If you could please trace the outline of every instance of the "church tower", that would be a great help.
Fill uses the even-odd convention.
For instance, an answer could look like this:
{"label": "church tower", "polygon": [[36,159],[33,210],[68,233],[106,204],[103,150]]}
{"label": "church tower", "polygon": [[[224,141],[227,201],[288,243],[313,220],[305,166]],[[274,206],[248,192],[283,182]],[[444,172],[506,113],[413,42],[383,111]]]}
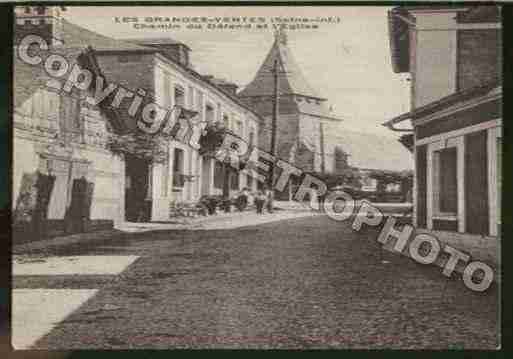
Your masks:
{"label": "church tower", "polygon": [[326,100],[311,87],[297,63],[289,47],[286,33],[282,30],[275,32],[274,43],[252,81],[237,95],[263,117],[265,121],[259,127],[259,145],[263,150],[270,151],[274,86],[273,69],[276,60],[278,65],[279,79],[279,114],[277,120],[277,153],[278,157],[287,161],[307,172],[318,172],[331,169],[325,166],[325,161],[327,157],[324,153],[322,122],[335,120],[327,108]]}
{"label": "church tower", "polygon": [[62,23],[61,12],[67,9],[63,6],[17,6],[14,8],[16,21],[14,32],[14,44],[17,45],[26,35],[37,35],[42,37],[50,46],[61,45],[63,42],[62,35]]}

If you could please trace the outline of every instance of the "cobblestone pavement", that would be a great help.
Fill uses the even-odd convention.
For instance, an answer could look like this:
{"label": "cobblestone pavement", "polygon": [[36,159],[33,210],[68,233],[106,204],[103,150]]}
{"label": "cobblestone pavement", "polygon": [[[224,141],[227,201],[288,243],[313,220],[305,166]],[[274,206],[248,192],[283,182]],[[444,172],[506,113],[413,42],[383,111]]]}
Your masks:
{"label": "cobblestone pavement", "polygon": [[48,288],[99,289],[98,293],[35,344],[35,349],[124,348],[362,348],[462,348],[493,349],[498,346],[498,294],[495,285],[484,293],[471,292],[459,278],[448,279],[443,276],[440,268],[418,264],[407,258],[383,251],[375,240],[377,233],[355,233],[344,223],[335,222],[324,216],[315,216],[229,230],[191,231],[165,231],[127,234],[90,246],[77,243],[43,250],[34,250],[31,255],[137,255],[142,256],[118,276],[18,276],[14,278],[13,288]]}

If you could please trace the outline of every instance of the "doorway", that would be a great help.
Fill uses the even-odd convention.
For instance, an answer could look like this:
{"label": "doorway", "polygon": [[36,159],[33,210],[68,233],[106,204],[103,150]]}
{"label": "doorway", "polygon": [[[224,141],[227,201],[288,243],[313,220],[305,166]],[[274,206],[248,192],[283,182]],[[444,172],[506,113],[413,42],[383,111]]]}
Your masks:
{"label": "doorway", "polygon": [[211,171],[212,161],[210,158],[204,157],[202,162],[201,183],[201,195],[210,195],[211,179]]}
{"label": "doorway", "polygon": [[149,160],[137,157],[131,154],[126,154],[125,157],[125,215],[125,219],[130,222],[148,222],[151,218],[151,209],[152,203],[150,174],[151,175],[150,167],[151,165]]}

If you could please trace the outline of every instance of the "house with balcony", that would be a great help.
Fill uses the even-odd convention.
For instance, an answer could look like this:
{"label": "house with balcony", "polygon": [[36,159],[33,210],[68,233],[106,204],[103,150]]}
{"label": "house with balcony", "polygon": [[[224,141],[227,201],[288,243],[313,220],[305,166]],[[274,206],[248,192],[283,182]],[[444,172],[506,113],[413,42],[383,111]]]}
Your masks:
{"label": "house with balcony", "polygon": [[[138,48],[134,50],[119,49],[95,50],[98,65],[109,80],[130,89],[142,91],[147,94],[161,107],[171,109],[178,106],[196,114],[191,121],[200,128],[219,122],[226,129],[254,146],[258,145],[258,134],[259,116],[237,98],[235,94],[237,85],[213,76],[199,74],[192,67],[189,54],[191,50],[187,45],[169,38],[125,39]],[[256,189],[256,180],[230,167],[226,170],[222,163],[211,156],[201,153],[198,148],[185,141],[170,139],[165,144],[164,157],[162,161],[155,161],[150,158],[145,159],[129,153],[125,158],[126,170],[126,188],[125,205],[127,213],[127,220],[135,220],[141,216],[140,208],[144,208],[143,220],[165,221],[169,219],[170,204],[197,202],[202,195],[223,194],[223,186],[227,184],[230,195],[245,187]],[[138,130],[133,126],[132,131]]]}
{"label": "house with balcony", "polygon": [[414,223],[417,227],[438,233],[447,238],[460,238],[461,242],[486,243],[485,247],[495,252],[497,242],[492,239],[501,236],[501,151],[502,125],[501,46],[501,16],[499,6],[474,6],[467,4],[444,6],[434,4],[429,6],[400,6],[389,11],[389,31],[393,70],[397,73],[409,73],[411,77],[411,110],[383,123],[392,130],[404,132],[403,139],[412,144],[415,158],[414,189]]}

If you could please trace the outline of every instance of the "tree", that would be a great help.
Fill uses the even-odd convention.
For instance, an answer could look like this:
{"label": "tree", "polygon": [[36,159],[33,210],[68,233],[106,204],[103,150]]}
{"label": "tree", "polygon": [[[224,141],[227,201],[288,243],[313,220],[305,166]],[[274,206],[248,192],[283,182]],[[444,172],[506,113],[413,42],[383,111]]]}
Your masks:
{"label": "tree", "polygon": [[329,189],[338,186],[350,186],[356,188],[361,188],[361,176],[358,170],[348,167],[345,170],[339,173],[323,173],[315,172],[311,174],[319,179],[323,181]]}
{"label": "tree", "polygon": [[[215,122],[217,123],[207,125],[203,131],[202,135],[199,140],[200,150],[199,148],[199,153],[205,157],[215,158],[224,141],[226,134],[230,131],[221,122]],[[223,162],[221,161],[223,177],[222,194],[223,199],[227,200],[229,199],[230,181],[230,169],[229,156],[224,156]],[[225,206],[225,210],[229,210],[229,206]]]}

